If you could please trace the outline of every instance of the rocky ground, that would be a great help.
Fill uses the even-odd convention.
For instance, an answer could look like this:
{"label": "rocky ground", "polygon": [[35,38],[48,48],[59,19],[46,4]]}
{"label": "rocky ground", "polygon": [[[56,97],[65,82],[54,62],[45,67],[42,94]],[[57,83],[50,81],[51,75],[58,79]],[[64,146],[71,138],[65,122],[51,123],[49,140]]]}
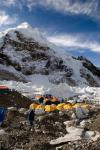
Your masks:
{"label": "rocky ground", "polygon": [[[6,116],[4,122],[0,128],[0,150],[81,150],[99,150],[100,148],[100,138],[96,141],[83,140],[71,142],[62,143],[54,145],[50,145],[50,141],[57,138],[65,136],[67,134],[66,127],[64,124],[65,121],[69,121],[72,120],[71,117],[72,112],[58,112],[58,111],[50,113],[46,113],[42,115],[35,115],[35,118],[34,125],[31,129],[27,121],[26,117],[24,114],[24,112],[20,112],[18,108],[15,114],[10,123],[8,121]],[[15,106],[22,107],[27,109],[32,102],[32,101],[16,91],[10,91],[9,93],[4,95],[0,95],[0,106],[8,107]],[[89,119],[90,121],[86,124],[84,128],[87,130],[94,131],[98,131],[100,134],[100,110],[99,106],[94,106],[89,113]]]}
{"label": "rocky ground", "polygon": [[2,106],[6,108],[6,107],[10,107],[14,106],[18,107],[29,108],[29,106],[32,102],[30,99],[24,96],[20,93],[14,90],[11,91],[10,89],[9,93],[5,94],[0,94],[0,106]]}
{"label": "rocky ground", "polygon": [[[11,124],[8,123],[6,119],[5,119],[4,123],[1,128],[2,129],[6,132],[4,133],[6,134],[0,135],[0,142],[1,150],[45,150],[89,150],[100,150],[100,139],[99,139],[96,141],[95,142],[87,140],[83,140],[72,142],[63,143],[56,145],[50,145],[50,141],[59,137],[63,136],[68,132],[65,130],[65,126],[63,123],[64,121],[71,120],[70,115],[70,113],[63,113],[59,114],[59,112],[56,112],[45,114],[41,116],[35,116],[35,120],[34,125],[31,129],[30,127],[26,120],[25,116],[17,111],[16,115],[15,116],[12,120]],[[95,109],[92,110],[89,117],[90,122],[87,124],[86,124],[85,128],[87,128],[87,130],[99,131],[100,133],[100,109],[95,108]]]}
{"label": "rocky ground", "polygon": [[25,117],[22,116],[17,113],[17,116],[14,116],[17,118],[14,118],[11,124],[12,125],[8,125],[7,121],[5,121],[1,128],[5,130],[6,134],[4,136],[0,136],[0,142],[2,147],[1,149],[13,150],[14,149],[24,149],[29,150],[27,149],[37,150],[42,149],[40,150],[49,149],[55,149],[55,147],[51,146],[49,143],[50,140],[54,138],[56,138],[60,136],[63,136],[65,132],[66,132],[64,128],[63,121],[65,121],[67,116],[63,116],[63,118],[60,118],[58,123],[58,120],[59,116],[55,113],[47,114],[43,116],[36,116],[35,118],[34,127],[30,128],[29,124],[25,123],[26,120]]}

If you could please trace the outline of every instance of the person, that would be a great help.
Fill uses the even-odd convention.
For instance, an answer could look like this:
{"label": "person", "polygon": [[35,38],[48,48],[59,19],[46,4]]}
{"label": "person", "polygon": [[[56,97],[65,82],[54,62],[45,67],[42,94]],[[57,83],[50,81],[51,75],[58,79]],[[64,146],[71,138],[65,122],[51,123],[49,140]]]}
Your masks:
{"label": "person", "polygon": [[73,100],[73,104],[76,104],[78,101],[76,98]]}
{"label": "person", "polygon": [[48,67],[46,68],[50,67],[50,62],[51,64],[50,60],[48,60],[45,67]]}
{"label": "person", "polygon": [[1,126],[4,120],[5,110],[3,107],[2,107],[0,107],[0,124]]}
{"label": "person", "polygon": [[34,118],[35,115],[34,110],[30,109],[32,110],[29,110],[28,115],[28,120],[31,126],[33,126]]}

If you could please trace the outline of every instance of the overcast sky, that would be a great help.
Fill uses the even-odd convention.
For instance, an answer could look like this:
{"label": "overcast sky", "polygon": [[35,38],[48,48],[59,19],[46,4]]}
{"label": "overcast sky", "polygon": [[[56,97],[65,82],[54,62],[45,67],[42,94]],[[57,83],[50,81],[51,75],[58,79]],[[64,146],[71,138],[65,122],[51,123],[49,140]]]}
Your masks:
{"label": "overcast sky", "polygon": [[54,43],[69,52],[73,55],[82,55],[88,58],[96,65],[100,67],[100,59],[99,61],[100,53],[100,0],[0,0],[0,31],[10,27],[13,27],[23,22],[27,22],[33,26],[34,27],[38,27],[45,35],[48,39],[50,41]]}

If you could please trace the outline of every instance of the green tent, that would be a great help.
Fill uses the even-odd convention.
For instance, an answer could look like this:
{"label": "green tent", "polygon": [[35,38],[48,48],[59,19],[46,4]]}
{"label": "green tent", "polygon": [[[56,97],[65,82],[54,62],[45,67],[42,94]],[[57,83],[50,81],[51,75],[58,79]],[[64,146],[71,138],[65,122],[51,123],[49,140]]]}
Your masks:
{"label": "green tent", "polygon": [[7,94],[11,91],[10,90],[8,87],[4,86],[0,86],[0,94]]}
{"label": "green tent", "polygon": [[6,89],[1,90],[0,88],[0,94],[8,94],[10,92],[8,91],[10,90]]}

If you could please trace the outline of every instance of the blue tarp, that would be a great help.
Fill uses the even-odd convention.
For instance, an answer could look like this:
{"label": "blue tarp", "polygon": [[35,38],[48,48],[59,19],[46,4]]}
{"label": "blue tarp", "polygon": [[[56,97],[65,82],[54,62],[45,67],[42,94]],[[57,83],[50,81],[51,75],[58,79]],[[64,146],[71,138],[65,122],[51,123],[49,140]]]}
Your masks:
{"label": "blue tarp", "polygon": [[4,118],[5,110],[3,107],[0,107],[0,122],[3,122]]}

